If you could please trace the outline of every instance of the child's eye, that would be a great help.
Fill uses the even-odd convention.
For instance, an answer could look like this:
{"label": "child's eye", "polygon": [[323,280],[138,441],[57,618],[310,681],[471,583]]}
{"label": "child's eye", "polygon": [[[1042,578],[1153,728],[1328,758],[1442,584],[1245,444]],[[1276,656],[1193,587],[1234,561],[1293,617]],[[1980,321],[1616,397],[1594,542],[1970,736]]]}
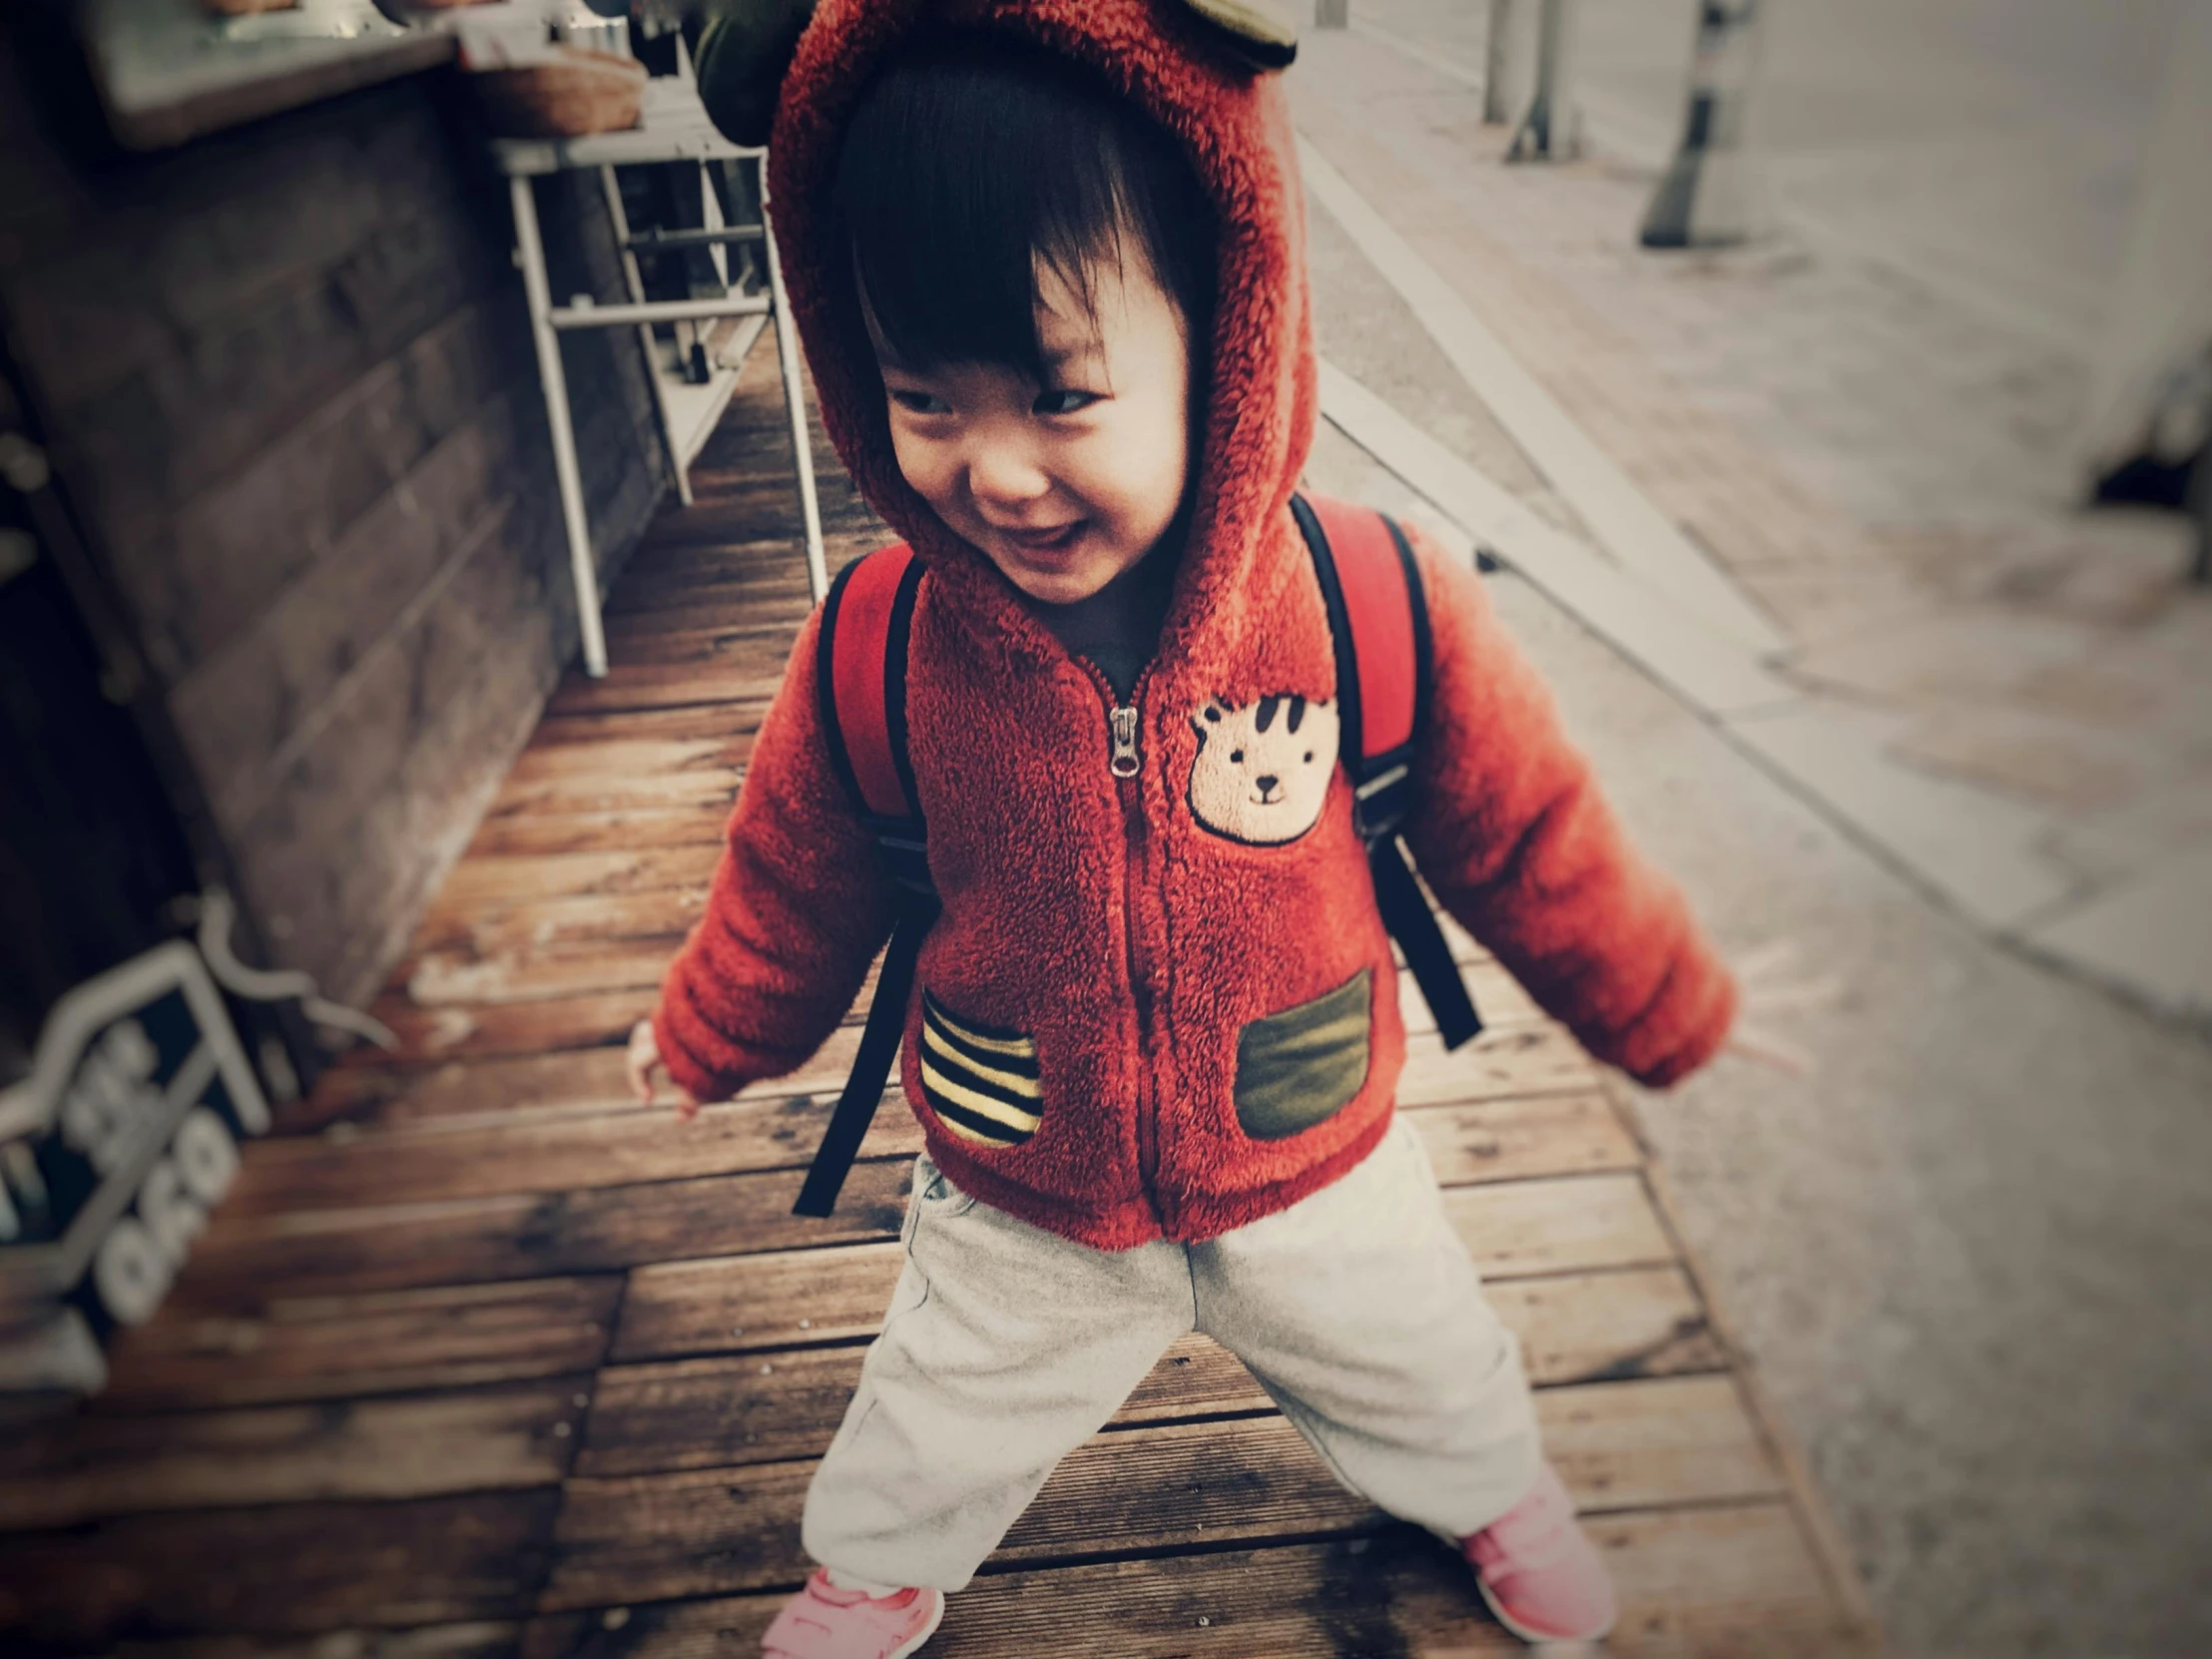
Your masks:
{"label": "child's eye", "polygon": [[892,388],[889,392],[890,399],[902,408],[917,414],[931,414],[949,412],[949,405],[932,394],[916,390]]}
{"label": "child's eye", "polygon": [[1046,415],[1061,415],[1075,413],[1099,400],[1097,394],[1075,389],[1047,390],[1040,395],[1033,406],[1035,413]]}

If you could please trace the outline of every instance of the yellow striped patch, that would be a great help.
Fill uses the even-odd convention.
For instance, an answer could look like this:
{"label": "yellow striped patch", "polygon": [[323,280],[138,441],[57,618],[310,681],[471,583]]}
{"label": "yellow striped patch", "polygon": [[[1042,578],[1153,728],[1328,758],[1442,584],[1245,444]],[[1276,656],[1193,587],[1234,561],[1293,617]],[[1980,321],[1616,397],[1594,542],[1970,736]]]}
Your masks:
{"label": "yellow striped patch", "polygon": [[1041,1121],[1042,1097],[1034,1039],[1021,1034],[979,1026],[954,1016],[925,991],[920,1049],[922,1094],[948,1131],[972,1143],[994,1147],[1017,1146],[1033,1136]]}

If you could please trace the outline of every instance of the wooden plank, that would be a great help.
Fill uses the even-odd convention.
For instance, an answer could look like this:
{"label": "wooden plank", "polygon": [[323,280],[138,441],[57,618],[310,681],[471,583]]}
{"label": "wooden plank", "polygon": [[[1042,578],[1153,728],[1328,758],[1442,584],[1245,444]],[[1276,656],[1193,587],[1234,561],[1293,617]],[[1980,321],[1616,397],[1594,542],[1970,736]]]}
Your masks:
{"label": "wooden plank", "polygon": [[688,617],[672,626],[636,629],[628,635],[626,662],[663,666],[714,664],[751,673],[780,668],[788,661],[805,614],[804,608],[792,608],[782,617],[753,614],[733,626],[713,627]]}
{"label": "wooden plank", "polygon": [[[481,957],[503,952],[570,950],[586,944],[604,948],[646,941],[663,952],[663,969],[703,910],[710,874],[693,881],[641,891],[593,892],[565,895],[550,893],[504,900],[478,899],[465,909],[443,905],[426,914],[411,943],[409,963],[416,965],[436,951],[471,952]],[[695,855],[693,862],[713,869],[713,857]],[[499,860],[543,865],[554,860]]]}
{"label": "wooden plank", "polygon": [[724,1255],[895,1237],[911,1178],[908,1159],[856,1163],[833,1217],[825,1220],[792,1215],[804,1173],[799,1169],[563,1193],[284,1216],[237,1223],[220,1210],[171,1294],[176,1311],[256,1308],[279,1299],[609,1271],[694,1255]]}
{"label": "wooden plank", "polygon": [[1675,1265],[1489,1282],[1485,1295],[1500,1319],[1521,1338],[1527,1374],[1548,1383],[1609,1382],[1717,1371],[1730,1364],[1730,1351],[1708,1323],[1708,1310],[1691,1281]]}
{"label": "wooden plank", "polygon": [[1440,1185],[1446,1187],[1537,1176],[1634,1169],[1643,1164],[1642,1152],[1605,1095],[1593,1093],[1409,1107],[1405,1116],[1420,1134]]}
{"label": "wooden plank", "polygon": [[[625,1079],[622,1048],[610,1044],[591,1049],[422,1063],[389,1063],[378,1057],[356,1059],[325,1074],[310,1099],[285,1110],[280,1120],[294,1132],[347,1119],[340,1141],[366,1124],[475,1118],[487,1125],[638,1109]],[[850,1026],[835,1030],[817,1054],[794,1073],[750,1085],[738,1100],[775,1099],[824,1091],[840,1092],[854,1059],[860,1031]]]}
{"label": "wooden plank", "polygon": [[658,986],[552,996],[509,1004],[420,1006],[389,990],[372,1002],[370,1011],[390,1027],[408,1058],[425,1059],[527,1054],[623,1045],[636,1022],[652,1013]]}
{"label": "wooden plank", "polygon": [[[822,1141],[833,1103],[828,1092],[794,1094],[788,1083],[708,1108],[685,1124],[667,1106],[639,1107],[609,1067],[603,1112],[553,1115],[544,1112],[403,1124],[336,1138],[281,1138],[253,1146],[224,1207],[230,1217],[598,1187],[807,1165]],[[1409,1113],[1446,1185],[1637,1168],[1641,1155],[1603,1096],[1584,1095],[1420,1109]],[[920,1127],[896,1087],[886,1093],[863,1143],[862,1156],[910,1155],[922,1149]]]}
{"label": "wooden plank", "polygon": [[644,1265],[632,1274],[610,1361],[633,1362],[709,1353],[748,1352],[814,1342],[849,1342],[874,1336],[902,1263],[902,1247],[892,1242]]}
{"label": "wooden plank", "polygon": [[[807,1167],[827,1129],[833,1099],[806,1096],[756,1098],[705,1108],[687,1124],[666,1105],[640,1109],[633,1098],[617,1109],[587,1116],[532,1115],[510,1122],[427,1123],[332,1141],[319,1137],[270,1141],[254,1147],[224,1205],[226,1218],[240,1220],[284,1213],[588,1189],[752,1171]],[[860,1151],[863,1157],[911,1156],[921,1149],[920,1128],[900,1096],[879,1108]]]}
{"label": "wooden plank", "polygon": [[1599,1086],[1600,1069],[1561,1026],[1543,1023],[1490,1029],[1456,1051],[1446,1052],[1432,1033],[1409,1035],[1397,1096],[1399,1106],[1466,1102],[1550,1093],[1586,1092]]}
{"label": "wooden plank", "polygon": [[[634,1474],[818,1456],[825,1451],[858,1379],[863,1349],[842,1346],[747,1353],[743,1357],[610,1367],[602,1375],[576,1473],[589,1475]],[[1597,1376],[1620,1381],[1717,1369],[1723,1358],[1717,1345],[1682,1335],[1704,1330],[1702,1312],[1677,1275],[1656,1287],[1663,1297],[1663,1344],[1650,1341],[1655,1270],[1531,1282],[1546,1294],[1492,1299],[1502,1319],[1521,1341],[1531,1382],[1544,1388]],[[1173,1344],[1114,1415],[1117,1424],[1272,1410],[1272,1400],[1234,1356],[1207,1337],[1194,1334]],[[868,1257],[869,1278],[854,1274],[840,1296],[802,1303],[822,1313],[799,1330],[786,1311],[760,1326],[723,1327],[724,1347],[760,1349],[771,1331],[815,1341],[860,1328],[872,1336],[900,1265],[895,1245],[812,1254]]]}
{"label": "wooden plank", "polygon": [[759,718],[744,722],[724,718],[713,733],[685,738],[655,737],[611,732],[595,743],[533,743],[518,756],[503,786],[501,800],[507,788],[524,788],[555,779],[654,777],[733,773],[748,761]]}
{"label": "wooden plank", "polygon": [[516,1620],[435,1625],[404,1630],[357,1629],[319,1632],[305,1637],[232,1635],[164,1641],[127,1641],[114,1644],[113,1659],[514,1659],[526,1627]]}
{"label": "wooden plank", "polygon": [[611,663],[607,676],[596,680],[574,673],[566,678],[546,707],[550,714],[565,715],[771,699],[781,685],[789,647],[772,661],[768,653],[752,652],[737,660],[653,664]]}
{"label": "wooden plank", "polygon": [[587,749],[607,742],[716,742],[740,734],[756,734],[770,704],[766,700],[673,709],[632,711],[543,719],[532,735],[529,746],[534,753],[579,747]]}
{"label": "wooden plank", "polygon": [[[1341,1486],[1289,1421],[1272,1416],[1108,1430],[1072,1450],[1007,1534],[994,1561],[1046,1560],[1376,1530],[1386,1520],[1371,1503]],[[556,1563],[540,1605],[548,1610],[767,1587],[802,1575],[798,1519],[812,1462],[799,1461],[608,1479],[575,1477],[560,1521]],[[1727,1380],[1691,1379],[1554,1391],[1542,1401],[1551,1454],[1583,1505],[1688,1502],[1773,1492],[1780,1482]]]}
{"label": "wooden plank", "polygon": [[626,650],[633,642],[643,643],[667,633],[683,630],[721,630],[750,625],[773,624],[788,629],[794,637],[813,606],[804,573],[772,584],[764,582],[745,588],[719,583],[689,585],[678,592],[663,591],[644,597],[632,608],[608,619],[608,638],[611,652]]}
{"label": "wooden plank", "polygon": [[[1457,1554],[1415,1527],[1391,1526],[1373,1534],[1260,1548],[987,1572],[949,1602],[936,1642],[965,1659],[1029,1659],[1041,1652],[1129,1659],[1339,1659],[1349,1656],[1420,1655],[1430,1659],[1518,1659],[1530,1649],[1491,1620]],[[1762,1500],[1685,1510],[1612,1513],[1590,1523],[1622,1597],[1622,1619],[1604,1651],[1630,1659],[1745,1659],[1756,1654],[1831,1659],[1874,1652],[1827,1600],[1785,1504]],[[546,1615],[530,1622],[522,1659],[717,1659],[753,1652],[786,1596],[780,1591]]]}
{"label": "wooden plank", "polygon": [[591,1381],[588,1375],[515,1385],[313,1405],[277,1405],[152,1416],[82,1415],[44,1435],[0,1444],[0,1531],[62,1528],[116,1515],[350,1498],[414,1498],[555,1484],[569,1472]]}
{"label": "wooden plank", "polygon": [[25,1641],[80,1647],[106,1644],[117,1638],[229,1633],[312,1633],[359,1625],[396,1626],[517,1618],[529,1612],[545,1573],[561,1489],[541,1489],[390,1502],[348,1502],[132,1516],[69,1532],[24,1535],[0,1545],[0,1588],[10,1633]]}
{"label": "wooden plank", "polygon": [[1445,1209],[1480,1271],[1489,1278],[1668,1264],[1674,1252],[1641,1179],[1633,1174],[1609,1173],[1443,1190]]}
{"label": "wooden plank", "polygon": [[509,775],[486,810],[487,821],[504,821],[526,817],[557,818],[602,816],[615,813],[675,811],[684,808],[705,814],[718,812],[724,822],[740,784],[739,774],[729,767],[712,770],[635,775],[563,776],[516,781]]}
{"label": "wooden plank", "polygon": [[726,822],[693,806],[596,814],[573,814],[541,822],[533,819],[505,820],[480,826],[467,845],[466,857],[540,856],[552,854],[722,844]]}
{"label": "wooden plank", "polygon": [[285,1302],[232,1317],[163,1317],[121,1335],[111,1351],[111,1382],[87,1407],[98,1411],[234,1405],[355,1396],[533,1379],[594,1370],[606,1356],[623,1285],[619,1275],[602,1275]]}
{"label": "wooden plank", "polygon": [[515,1006],[532,1002],[630,992],[646,993],[648,1012],[686,935],[681,932],[614,942],[553,938],[544,943],[482,950],[466,945],[428,950],[402,961],[395,972],[406,1003],[417,1009],[476,1010]]}
{"label": "wooden plank", "polygon": [[425,925],[444,925],[494,907],[588,897],[603,898],[675,890],[705,890],[721,853],[719,842],[672,848],[617,849],[531,856],[465,858],[451,873],[425,916]]}

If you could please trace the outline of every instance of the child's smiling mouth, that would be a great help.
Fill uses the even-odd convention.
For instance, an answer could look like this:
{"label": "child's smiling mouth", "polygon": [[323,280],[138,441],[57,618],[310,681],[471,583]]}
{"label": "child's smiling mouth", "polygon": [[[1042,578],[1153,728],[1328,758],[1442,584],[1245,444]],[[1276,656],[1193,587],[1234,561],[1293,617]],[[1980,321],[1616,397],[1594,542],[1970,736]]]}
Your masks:
{"label": "child's smiling mouth", "polygon": [[1019,529],[992,525],[988,526],[995,538],[1026,554],[1053,553],[1066,550],[1080,534],[1086,521],[1079,518],[1057,526]]}

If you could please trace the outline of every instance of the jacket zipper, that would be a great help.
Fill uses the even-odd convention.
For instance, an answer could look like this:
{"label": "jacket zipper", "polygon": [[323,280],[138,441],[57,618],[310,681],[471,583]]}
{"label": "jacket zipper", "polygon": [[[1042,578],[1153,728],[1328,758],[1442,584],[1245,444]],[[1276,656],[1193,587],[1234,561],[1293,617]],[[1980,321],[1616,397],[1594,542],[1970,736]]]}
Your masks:
{"label": "jacket zipper", "polygon": [[1143,760],[1140,742],[1142,695],[1152,672],[1150,666],[1139,673],[1126,706],[1119,703],[1113,686],[1094,665],[1083,662],[1107,703],[1110,772],[1115,779],[1122,809],[1125,843],[1123,892],[1126,963],[1139,1041],[1135,1104],[1139,1166],[1148,1201],[1158,1210],[1154,1187],[1158,1161],[1156,1110],[1151,1067],[1152,1025],[1151,987],[1139,921],[1140,877],[1146,835],[1141,779]]}

